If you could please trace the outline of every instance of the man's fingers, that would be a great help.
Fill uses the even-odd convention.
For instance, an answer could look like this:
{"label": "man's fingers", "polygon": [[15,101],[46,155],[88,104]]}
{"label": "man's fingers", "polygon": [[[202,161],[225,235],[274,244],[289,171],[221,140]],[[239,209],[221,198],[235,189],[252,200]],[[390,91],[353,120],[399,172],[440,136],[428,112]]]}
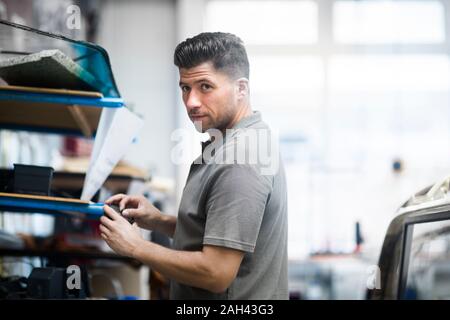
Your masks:
{"label": "man's fingers", "polygon": [[109,232],[108,228],[103,225],[100,225],[99,227],[101,234],[103,234],[108,237],[110,234],[110,230]]}
{"label": "man's fingers", "polygon": [[127,196],[123,198],[120,201],[119,205],[120,211],[124,210],[127,206],[131,204],[131,205],[136,206],[139,204],[139,198],[138,198],[134,196]]}
{"label": "man's fingers", "polygon": [[140,214],[140,209],[127,209],[122,212],[122,214],[123,216],[129,218],[134,218],[139,216]]}
{"label": "man's fingers", "polygon": [[114,222],[105,216],[102,216],[100,219],[101,225],[99,226],[102,226],[109,230],[110,228],[111,230],[113,226],[112,223]]}
{"label": "man's fingers", "polygon": [[105,201],[105,204],[111,205],[109,204],[114,204],[121,201],[125,196],[126,198],[126,195],[124,194],[117,194],[109,198]]}
{"label": "man's fingers", "polygon": [[107,205],[105,205],[104,207],[103,205],[104,212],[106,216],[113,220],[116,220],[121,217],[119,213],[118,213],[113,209]]}
{"label": "man's fingers", "polygon": [[105,215],[102,217],[100,219],[103,224],[110,229],[114,228],[113,221],[118,222],[123,221],[127,221],[124,217],[113,209],[106,205],[104,208]]}
{"label": "man's fingers", "polygon": [[136,222],[133,222],[132,227],[138,232],[140,233],[138,234],[141,234],[141,230],[139,226],[138,226]]}

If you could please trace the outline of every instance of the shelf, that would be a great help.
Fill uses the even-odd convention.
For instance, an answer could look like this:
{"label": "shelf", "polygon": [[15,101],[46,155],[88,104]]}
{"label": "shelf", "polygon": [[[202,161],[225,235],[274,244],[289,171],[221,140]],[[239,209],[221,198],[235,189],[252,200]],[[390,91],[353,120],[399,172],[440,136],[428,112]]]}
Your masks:
{"label": "shelf", "polygon": [[98,220],[103,214],[103,203],[95,203],[74,199],[29,195],[10,193],[0,193],[0,210],[7,211],[29,213],[36,213],[51,214],[55,215],[64,214],[75,217],[84,217],[88,219],[93,219]]}
{"label": "shelf", "polygon": [[[101,47],[91,43],[71,39],[6,21],[0,19],[0,60],[7,60],[48,50],[59,50],[66,57],[92,76],[94,86],[87,87],[69,86],[58,80],[61,73],[54,69],[57,76],[51,77],[49,70],[45,65],[40,67],[42,72],[29,71],[26,77],[12,71],[12,77],[4,74],[0,82],[0,129],[17,130],[80,136],[95,138],[103,108],[115,109],[124,107],[124,102],[117,88],[107,52]],[[103,215],[103,204],[66,198],[30,195],[0,192],[0,211],[23,213],[40,213],[58,216],[75,217],[97,220]],[[21,250],[0,248],[0,256],[33,256],[55,258],[105,259],[123,261],[135,266],[141,265],[137,260],[120,256],[114,253],[96,251],[91,249],[82,250],[26,249]],[[54,172],[52,189],[82,189],[85,174]],[[127,189],[134,177],[124,176],[113,176],[104,183],[118,189]],[[7,178],[12,171],[0,170],[0,180]],[[33,81],[34,75],[38,75],[41,80]],[[0,191],[11,191],[10,188]]]}
{"label": "shelf", "polygon": [[[65,172],[57,171],[53,174],[51,189],[54,190],[78,190],[82,189],[85,177],[84,173]],[[135,177],[127,175],[111,174],[107,179],[103,185],[106,188],[111,192],[115,194],[118,193],[126,193],[132,181],[140,181],[144,183],[145,179],[141,177]]]}
{"label": "shelf", "polygon": [[137,267],[143,265],[138,261],[131,258],[118,255],[112,252],[89,251],[73,250],[65,250],[65,251],[33,249],[6,249],[0,247],[0,256],[19,257],[34,257],[57,258],[67,258],[74,259],[72,258],[87,259],[96,259],[113,260],[122,261],[132,265],[132,266]]}
{"label": "shelf", "polygon": [[[101,113],[102,108],[119,108],[124,107],[124,102],[117,88],[107,52],[101,47],[87,42],[77,41],[58,35],[42,31],[6,21],[0,19],[0,60],[17,59],[24,65],[28,64],[28,68],[22,67],[25,76],[22,81],[16,77],[11,77],[9,85],[0,86],[0,129],[28,131],[80,136],[91,138],[95,137]],[[77,67],[73,70],[61,68],[52,69],[54,74],[65,70],[67,77],[62,74],[60,79],[55,76],[50,79],[48,74],[37,71],[30,75],[24,71],[32,66],[31,62],[21,62],[20,57],[46,51],[44,50],[59,52],[72,67]],[[90,87],[94,92],[78,86],[66,87],[73,90],[63,89],[62,79],[73,77],[72,70],[78,77],[82,74],[89,74],[94,86]],[[84,71],[80,75],[74,71],[79,69]],[[23,48],[17,46],[18,42],[24,44]],[[41,66],[38,70],[48,70]]]}
{"label": "shelf", "polygon": [[[54,171],[50,188],[52,194],[60,194],[60,192],[68,192],[69,194],[78,192],[82,189],[86,175],[82,172],[62,171]],[[113,173],[108,176],[103,186],[113,194],[122,193],[126,193],[132,181],[138,181],[143,182],[148,181],[149,177],[135,175],[117,174]],[[0,192],[12,192],[13,188],[13,182],[14,170],[12,169],[0,168]]]}
{"label": "shelf", "polygon": [[[43,31],[0,19],[0,57],[2,60],[31,54],[46,50],[58,50],[92,75],[97,83],[102,84],[95,90],[101,92],[104,97],[111,98],[120,98],[120,94],[116,85],[111,66],[108,54],[104,48],[89,42],[73,40],[64,36]],[[25,86],[33,86],[30,83]]]}
{"label": "shelf", "polygon": [[19,101],[31,103],[46,103],[56,105],[75,105],[97,107],[103,107],[114,108],[123,107],[124,103],[122,98],[103,97],[101,93],[96,92],[67,90],[63,89],[42,88],[38,88],[15,86],[0,86],[0,100],[1,104],[6,106],[9,101]]}
{"label": "shelf", "polygon": [[106,98],[97,92],[87,92],[51,89],[32,88],[13,86],[0,86],[0,128],[5,129],[67,134],[75,135],[79,135],[90,138],[95,135],[98,125],[102,108],[118,108],[123,107],[123,102],[121,98]]}

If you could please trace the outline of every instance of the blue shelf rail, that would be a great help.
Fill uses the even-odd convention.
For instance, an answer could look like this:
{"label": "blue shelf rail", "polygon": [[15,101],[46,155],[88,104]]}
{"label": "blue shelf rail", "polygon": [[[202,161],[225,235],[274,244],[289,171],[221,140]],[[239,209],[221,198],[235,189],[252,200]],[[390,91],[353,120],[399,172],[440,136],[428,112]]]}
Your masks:
{"label": "blue shelf rail", "polygon": [[[88,219],[98,220],[103,214],[103,203],[95,203],[73,202],[59,201],[44,199],[36,199],[12,197],[1,195],[0,198],[0,211],[6,211],[28,213],[39,213],[57,215],[65,214],[65,212],[71,212],[80,213]],[[73,215],[67,214],[69,216]]]}

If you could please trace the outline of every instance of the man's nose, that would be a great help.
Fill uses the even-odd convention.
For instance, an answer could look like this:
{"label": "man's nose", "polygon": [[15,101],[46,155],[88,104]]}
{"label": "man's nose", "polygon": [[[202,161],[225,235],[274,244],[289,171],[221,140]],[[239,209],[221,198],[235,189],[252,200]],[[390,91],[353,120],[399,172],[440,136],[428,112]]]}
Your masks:
{"label": "man's nose", "polygon": [[185,102],[187,108],[189,112],[190,111],[193,109],[201,107],[201,103],[200,98],[197,93],[193,90],[191,90],[188,94],[188,95]]}

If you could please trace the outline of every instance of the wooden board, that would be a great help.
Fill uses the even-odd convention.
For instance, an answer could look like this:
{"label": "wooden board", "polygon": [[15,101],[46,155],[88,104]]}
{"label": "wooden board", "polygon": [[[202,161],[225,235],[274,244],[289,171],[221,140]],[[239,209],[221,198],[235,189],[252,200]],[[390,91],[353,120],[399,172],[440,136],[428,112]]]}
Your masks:
{"label": "wooden board", "polygon": [[20,127],[29,127],[46,129],[78,131],[86,137],[91,137],[92,133],[96,131],[99,121],[101,113],[101,108],[85,106],[71,106],[59,104],[41,103],[29,103],[21,101],[10,101],[0,100],[0,125],[14,125]]}
{"label": "wooden board", "polygon": [[65,198],[55,197],[43,196],[35,195],[21,194],[13,193],[6,193],[0,192],[0,197],[7,197],[21,199],[39,200],[50,201],[54,201],[67,203],[82,204],[87,204],[85,205],[92,203],[92,202],[76,199]]}
{"label": "wooden board", "polygon": [[82,97],[103,98],[103,94],[99,92],[87,91],[68,90],[64,89],[41,88],[34,87],[14,86],[10,85],[8,86],[0,86],[0,90],[5,91],[19,91],[33,93],[57,94],[64,95],[73,95]]}

